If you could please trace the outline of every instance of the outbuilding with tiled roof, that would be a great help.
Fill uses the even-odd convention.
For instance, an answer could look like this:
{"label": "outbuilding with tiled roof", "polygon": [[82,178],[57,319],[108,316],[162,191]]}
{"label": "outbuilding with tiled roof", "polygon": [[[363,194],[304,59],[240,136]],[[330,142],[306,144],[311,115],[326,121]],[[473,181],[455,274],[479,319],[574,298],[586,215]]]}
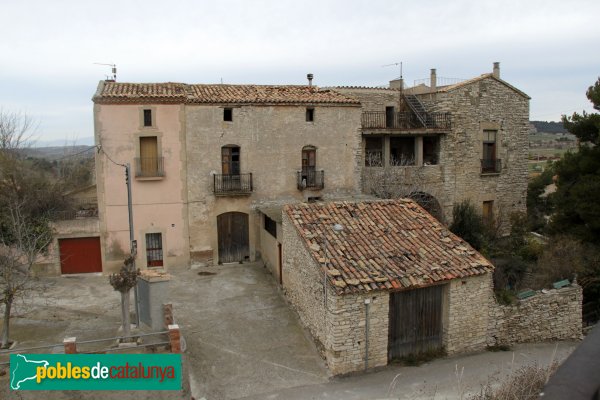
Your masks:
{"label": "outbuilding with tiled roof", "polygon": [[[466,242],[452,233],[414,201],[406,199],[393,200],[374,200],[354,202],[304,203],[288,205],[283,209],[283,285],[290,300],[322,349],[332,372],[341,374],[387,364],[389,360],[413,353],[444,350],[450,353],[478,350],[485,348],[491,295],[491,275],[494,266]],[[369,357],[364,357],[367,346]]]}

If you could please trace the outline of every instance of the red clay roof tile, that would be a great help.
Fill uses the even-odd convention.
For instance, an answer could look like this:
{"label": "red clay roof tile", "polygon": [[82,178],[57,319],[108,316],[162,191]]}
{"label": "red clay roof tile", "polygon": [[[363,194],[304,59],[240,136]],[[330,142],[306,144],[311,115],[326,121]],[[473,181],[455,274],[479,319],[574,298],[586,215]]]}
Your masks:
{"label": "red clay roof tile", "polygon": [[[374,290],[403,289],[426,286],[447,280],[483,274],[493,270],[493,265],[463,240],[450,232],[438,221],[412,200],[402,199],[398,200],[378,200],[358,202],[303,203],[284,206],[284,214],[289,217],[314,260],[324,268],[327,260],[328,279],[339,294]],[[333,224],[342,224],[342,232],[334,232]],[[327,255],[324,248],[324,236],[327,240]]]}

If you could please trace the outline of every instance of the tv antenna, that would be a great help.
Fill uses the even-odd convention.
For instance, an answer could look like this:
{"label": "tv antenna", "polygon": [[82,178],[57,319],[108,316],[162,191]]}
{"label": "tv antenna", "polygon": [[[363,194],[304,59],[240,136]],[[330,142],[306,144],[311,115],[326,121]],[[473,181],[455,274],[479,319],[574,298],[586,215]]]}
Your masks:
{"label": "tv antenna", "polygon": [[[117,79],[116,72],[117,74],[116,64],[110,63],[93,63],[96,65],[110,66],[112,69],[111,68],[112,74],[112,80],[116,82],[116,77]],[[107,80],[110,79],[109,76],[106,76]]]}
{"label": "tv antenna", "polygon": [[399,66],[399,70],[400,74],[399,78],[402,79],[403,77],[403,75],[402,62],[398,62],[394,63],[381,66],[383,67],[398,66]]}

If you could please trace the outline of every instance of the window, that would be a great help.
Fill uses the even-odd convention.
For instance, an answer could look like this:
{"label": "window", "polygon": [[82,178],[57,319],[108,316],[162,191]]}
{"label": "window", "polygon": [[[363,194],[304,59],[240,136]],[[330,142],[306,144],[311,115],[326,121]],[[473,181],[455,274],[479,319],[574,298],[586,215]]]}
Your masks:
{"label": "window", "polygon": [[306,111],[306,121],[309,122],[313,122],[314,120],[314,108],[307,108]]}
{"label": "window", "polygon": [[264,215],[264,229],[269,233],[275,238],[277,238],[277,226],[276,222],[266,215]]}
{"label": "window", "polygon": [[146,251],[147,267],[159,267],[163,266],[162,233],[150,233],[146,235]]}
{"label": "window", "polygon": [[144,127],[151,127],[153,126],[152,119],[152,110],[148,109],[144,109],[143,112],[143,121]]}
{"label": "window", "polygon": [[488,225],[492,224],[494,219],[493,212],[493,201],[484,201],[483,203],[482,212],[483,222]]}
{"label": "window", "polygon": [[231,108],[224,108],[223,116],[223,120],[226,121],[233,121],[233,109]]}
{"label": "window", "polygon": [[390,140],[390,166],[400,166],[415,165],[415,137],[391,137]]}
{"label": "window", "polygon": [[240,146],[231,145],[227,146],[222,146],[222,175],[240,175]]}
{"label": "window", "polygon": [[379,167],[383,166],[383,138],[379,137],[367,137],[365,140],[365,166],[370,167]]}
{"label": "window", "polygon": [[482,173],[491,173],[500,172],[497,163],[496,152],[497,130],[484,130],[483,133],[482,165]]}
{"label": "window", "polygon": [[423,137],[423,165],[434,165],[438,164],[439,160],[439,137]]}
{"label": "window", "polygon": [[141,177],[159,177],[164,175],[162,161],[162,157],[159,157],[158,146],[158,138],[155,136],[145,136],[139,138],[140,157],[136,161],[136,176]]}

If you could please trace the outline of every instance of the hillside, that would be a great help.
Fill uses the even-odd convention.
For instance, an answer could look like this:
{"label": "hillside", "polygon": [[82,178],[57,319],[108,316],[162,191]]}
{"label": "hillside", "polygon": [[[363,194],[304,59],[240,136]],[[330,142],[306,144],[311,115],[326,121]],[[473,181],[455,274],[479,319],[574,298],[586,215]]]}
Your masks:
{"label": "hillside", "polygon": [[569,133],[563,126],[562,122],[548,121],[529,121],[536,129],[538,133],[550,133],[554,134],[565,133]]}

